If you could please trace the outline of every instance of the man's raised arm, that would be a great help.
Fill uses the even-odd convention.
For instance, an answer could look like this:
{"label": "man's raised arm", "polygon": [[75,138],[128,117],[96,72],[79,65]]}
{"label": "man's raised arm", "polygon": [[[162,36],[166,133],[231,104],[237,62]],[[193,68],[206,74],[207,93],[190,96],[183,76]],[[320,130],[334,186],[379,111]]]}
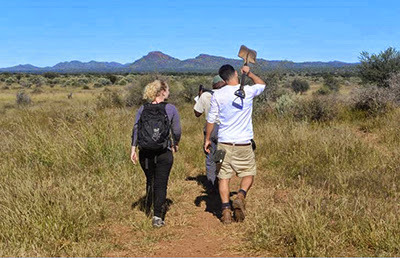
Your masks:
{"label": "man's raised arm", "polygon": [[259,77],[250,71],[250,67],[248,66],[244,66],[241,68],[241,72],[246,74],[255,84],[259,84],[266,85],[266,83]]}

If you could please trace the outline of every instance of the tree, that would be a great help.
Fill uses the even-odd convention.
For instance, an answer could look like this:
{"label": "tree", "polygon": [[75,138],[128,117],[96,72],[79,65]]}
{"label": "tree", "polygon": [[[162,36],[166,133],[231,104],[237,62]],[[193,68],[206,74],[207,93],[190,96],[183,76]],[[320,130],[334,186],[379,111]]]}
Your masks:
{"label": "tree", "polygon": [[300,93],[301,94],[307,91],[310,87],[309,83],[305,80],[297,79],[297,78],[292,81],[291,86],[292,90],[296,93]]}
{"label": "tree", "polygon": [[384,51],[380,52],[378,55],[374,54],[371,55],[367,52],[362,52],[360,57],[359,74],[364,84],[370,83],[374,83],[379,87],[389,87],[389,79],[392,74],[400,72],[400,52],[394,48],[390,47]]}

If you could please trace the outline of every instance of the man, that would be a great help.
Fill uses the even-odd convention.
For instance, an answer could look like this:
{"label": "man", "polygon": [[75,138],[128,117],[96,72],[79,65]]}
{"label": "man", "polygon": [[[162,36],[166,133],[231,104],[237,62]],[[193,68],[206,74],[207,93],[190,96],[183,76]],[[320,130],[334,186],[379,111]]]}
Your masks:
{"label": "man", "polygon": [[[216,119],[213,131],[212,132],[210,138],[211,141],[210,152],[206,154],[206,162],[205,160],[206,167],[207,183],[206,188],[209,192],[209,193],[213,194],[218,192],[218,188],[216,180],[216,164],[213,159],[214,152],[216,151],[217,145],[218,120]],[[213,82],[212,87],[214,91],[206,90],[202,87],[200,88],[199,93],[200,96],[196,102],[194,109],[194,113],[196,117],[200,117],[204,113],[206,119],[210,109],[210,104],[212,95],[219,89],[225,85],[225,83],[219,75],[218,75],[213,78]],[[204,136],[205,134],[205,126],[204,128]]]}
{"label": "man", "polygon": [[231,65],[223,65],[219,70],[220,77],[226,82],[226,86],[213,94],[211,101],[211,107],[207,118],[206,135],[204,146],[205,151],[210,153],[211,140],[211,136],[215,121],[219,119],[220,124],[218,134],[218,150],[225,150],[225,157],[222,162],[218,176],[219,180],[219,189],[222,205],[222,223],[227,224],[232,223],[232,213],[229,199],[230,195],[229,182],[234,172],[241,178],[240,187],[236,198],[233,202],[234,215],[236,221],[243,221],[245,217],[245,201],[246,195],[252,185],[256,171],[255,157],[252,149],[251,140],[253,138],[252,115],[253,98],[261,94],[264,90],[265,86],[265,82],[260,78],[251,72],[249,66],[243,66],[240,71],[245,74],[256,83],[252,86],[248,85],[244,86],[245,98],[240,98],[234,94],[240,88],[238,74]]}

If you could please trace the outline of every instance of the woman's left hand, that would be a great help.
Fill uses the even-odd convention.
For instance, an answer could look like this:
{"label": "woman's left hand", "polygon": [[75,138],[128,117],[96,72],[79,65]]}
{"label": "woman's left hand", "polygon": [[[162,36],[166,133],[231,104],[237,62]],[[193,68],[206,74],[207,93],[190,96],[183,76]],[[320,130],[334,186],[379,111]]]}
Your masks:
{"label": "woman's left hand", "polygon": [[174,153],[178,152],[178,148],[179,149],[178,145],[175,145],[172,149],[173,154]]}
{"label": "woman's left hand", "polygon": [[133,145],[132,147],[131,154],[131,161],[132,161],[134,165],[136,165],[137,159],[136,149]]}

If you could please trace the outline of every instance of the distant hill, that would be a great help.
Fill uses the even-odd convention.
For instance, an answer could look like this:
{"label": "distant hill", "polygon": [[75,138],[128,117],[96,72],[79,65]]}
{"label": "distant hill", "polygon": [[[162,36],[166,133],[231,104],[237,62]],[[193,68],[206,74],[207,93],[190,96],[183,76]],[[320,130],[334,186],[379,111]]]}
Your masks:
{"label": "distant hill", "polygon": [[115,62],[100,62],[92,61],[85,63],[78,61],[73,61],[69,62],[62,62],[55,65],[55,66],[51,67],[51,71],[56,72],[66,73],[83,72],[117,72],[128,68],[130,66],[128,65],[123,65],[119,63]]}
{"label": "distant hill", "polygon": [[[204,73],[217,71],[222,64],[230,64],[237,68],[243,65],[242,59],[232,59],[204,54],[201,54],[194,58],[184,60],[180,60],[165,54],[159,51],[153,51],[132,63],[122,64],[115,62],[100,62],[94,61],[86,62],[76,61],[62,62],[57,64],[52,67],[38,67],[28,64],[5,68],[0,68],[0,73],[8,72],[15,73],[21,72],[30,73],[42,73],[46,72],[69,73],[116,73],[139,72],[195,72]],[[257,68],[263,71],[269,71],[279,69],[291,71],[311,71],[318,70],[351,71],[356,67],[357,63],[347,63],[338,61],[326,62],[298,62],[273,60],[257,59]]]}
{"label": "distant hill", "polygon": [[174,58],[163,53],[158,51],[154,51],[149,53],[136,61],[130,65],[130,69],[133,71],[137,72],[160,71],[175,71],[180,65],[182,61],[178,59]]}
{"label": "distant hill", "polygon": [[42,71],[40,70],[44,68],[42,68],[36,67],[32,65],[28,64],[24,64],[26,65],[18,65],[13,67],[5,68],[0,69],[0,72],[37,72]]}

